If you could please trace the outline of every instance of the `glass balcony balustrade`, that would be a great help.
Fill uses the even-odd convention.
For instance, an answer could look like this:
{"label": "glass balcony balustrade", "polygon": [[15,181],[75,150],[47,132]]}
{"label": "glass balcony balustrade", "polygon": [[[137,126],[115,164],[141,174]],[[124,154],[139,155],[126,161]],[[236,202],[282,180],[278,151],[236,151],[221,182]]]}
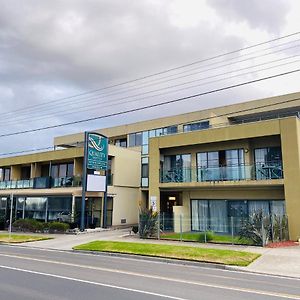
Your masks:
{"label": "glass balcony balustrade", "polygon": [[200,182],[223,181],[231,181],[254,180],[258,180],[283,179],[283,172],[281,163],[276,162],[278,163],[269,165],[265,164],[247,165],[232,166],[210,167],[200,167],[182,168],[178,168],[167,170],[161,170],[161,176],[160,180],[162,183],[179,182]]}
{"label": "glass balcony balustrade", "polygon": [[75,176],[71,176],[73,177],[61,177],[57,178],[45,177],[40,177],[29,179],[24,180],[6,181],[1,181],[0,184],[0,190],[11,189],[31,189],[29,188],[38,189],[52,188],[63,187],[80,187],[81,185],[81,177]]}

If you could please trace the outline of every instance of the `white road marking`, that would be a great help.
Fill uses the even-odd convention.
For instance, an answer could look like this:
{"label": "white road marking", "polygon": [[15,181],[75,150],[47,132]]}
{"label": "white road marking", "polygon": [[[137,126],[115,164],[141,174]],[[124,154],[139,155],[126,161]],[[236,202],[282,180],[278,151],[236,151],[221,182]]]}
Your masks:
{"label": "white road marking", "polygon": [[[0,252],[0,256],[4,256],[8,257],[17,258],[28,260],[35,260],[41,262],[51,263],[56,264],[62,264],[67,265],[73,267],[85,268],[88,269],[105,271],[110,272],[116,272],[120,273],[124,272],[122,270],[114,269],[109,269],[102,267],[96,267],[85,265],[73,264],[71,263],[59,262],[51,260],[38,259],[27,256],[13,255],[5,254]],[[246,282],[257,283],[261,284],[261,280],[256,279],[238,278],[234,278],[235,281],[236,280]],[[205,274],[206,277],[215,278],[229,279],[233,279],[232,277],[225,276],[221,275],[209,274]],[[137,273],[126,271],[128,275],[139,276],[148,276],[145,274]],[[295,285],[281,284],[282,287],[293,288],[294,286]],[[268,282],[268,285],[273,285],[277,286],[279,284],[271,282]],[[83,253],[83,255],[89,255],[84,253]],[[48,249],[44,250],[48,252]],[[246,273],[244,272],[240,272],[244,274]],[[137,259],[136,261],[141,261]],[[209,268],[205,268],[203,269],[207,269]],[[229,272],[233,272],[235,271],[231,271]],[[121,258],[124,259],[126,258]],[[182,265],[177,265],[180,266]]]}
{"label": "white road marking", "polygon": [[1,264],[0,268],[12,270],[27,273],[45,276],[61,279],[78,282],[88,284],[100,286],[115,289],[123,290],[131,292],[144,294],[161,297],[161,298],[165,298],[177,300],[188,300],[188,299],[166,295],[158,293],[151,292],[135,289],[129,288],[113,285],[96,282],[85,280],[70,277],[53,274],[41,272],[12,267],[6,266],[2,266]]}
{"label": "white road marking", "polygon": [[[0,256],[20,259],[40,262],[73,267],[80,268],[89,269],[107,272],[133,276],[153,279],[162,280],[187,284],[206,287],[215,288],[226,290],[230,290],[240,292],[269,296],[275,297],[279,297],[289,299],[295,299],[300,300],[300,296],[298,295],[279,293],[275,292],[252,289],[229,286],[224,285],[212,284],[204,282],[196,281],[192,281],[167,277],[155,275],[144,274],[136,272],[126,271],[114,269],[110,269],[102,267],[96,267],[84,265],[62,262],[58,262],[49,260],[33,258],[29,257],[24,257],[16,255],[0,254]],[[0,268],[12,268],[17,270],[22,270],[24,269],[13,268],[15,267],[1,266],[0,264]],[[49,274],[52,276],[59,276],[61,275]],[[37,271],[23,270],[30,272],[35,272]]]}
{"label": "white road marking", "polygon": [[[244,271],[225,269],[215,269],[221,272],[239,274],[249,275],[253,276],[262,277],[274,278],[297,281],[300,281],[300,278],[296,277],[289,276],[285,276],[273,274],[268,274],[260,273],[248,270],[246,272]],[[78,256],[94,256],[101,257],[101,255],[92,253],[88,253],[77,252],[70,250],[63,250],[43,248],[37,247],[33,247],[18,245],[4,245],[9,247],[34,250],[47,252],[51,252],[66,253]],[[142,259],[128,257],[124,257],[113,255],[109,256],[109,252],[106,253],[104,252],[102,257],[107,256],[111,257],[112,259],[127,260],[146,263],[153,264],[169,264],[165,261],[140,260]],[[198,266],[186,264],[180,264],[172,261],[172,264],[179,266],[183,266],[187,268],[195,268],[199,269],[199,268],[208,270],[212,271],[212,267]],[[162,257],[155,257],[159,259],[165,259]],[[119,253],[114,253],[117,254]]]}

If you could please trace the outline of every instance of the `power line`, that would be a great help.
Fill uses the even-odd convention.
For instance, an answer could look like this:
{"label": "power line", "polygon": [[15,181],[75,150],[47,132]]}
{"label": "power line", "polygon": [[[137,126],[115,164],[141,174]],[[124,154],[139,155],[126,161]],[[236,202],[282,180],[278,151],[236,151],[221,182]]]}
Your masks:
{"label": "power line", "polygon": [[[90,99],[91,100],[95,100],[89,104],[91,105],[94,101],[95,103],[92,108],[88,108],[83,110],[81,109],[80,112],[87,112],[93,110],[97,107],[101,105],[101,108],[111,107],[117,105],[124,103],[134,102],[163,95],[180,91],[190,88],[192,88],[225,80],[229,79],[228,78],[224,78],[213,81],[208,82],[195,86],[190,86],[172,91],[167,92],[145,97],[135,99],[135,100],[124,102],[119,102],[122,100],[142,96],[156,92],[166,90],[185,85],[209,79],[218,77],[224,75],[258,67],[261,66],[297,57],[299,54],[259,64],[222,73],[211,76],[204,77],[189,81],[170,86],[165,87],[154,90],[144,92],[137,94],[114,99],[111,99],[107,101],[97,102],[98,98]],[[47,118],[53,117],[57,117],[61,115],[69,115],[79,113],[78,111],[80,108],[86,108],[87,103],[84,103],[84,106],[78,106],[72,107],[68,106],[68,112],[61,112],[57,114],[57,110],[50,114],[48,109],[44,114],[40,113],[36,119],[31,115],[26,116],[26,113],[22,116],[18,116],[11,120],[7,120],[6,117],[1,116],[0,125],[3,124],[15,124],[21,122],[28,121],[36,121]],[[253,72],[258,72],[291,64],[299,62],[299,60],[294,61],[278,65],[263,69],[256,70],[246,73],[236,75],[230,77],[230,78],[242,76],[247,75]],[[108,103],[111,105],[102,105]],[[298,48],[300,45],[297,45]]]}
{"label": "power line", "polygon": [[[93,108],[94,109],[100,105],[102,109],[105,108],[123,104],[127,103],[126,104],[135,102],[168,94],[178,92],[189,89],[201,86],[218,82],[228,80],[228,78],[221,78],[221,79],[209,81],[204,83],[185,87],[167,92],[157,94],[127,101],[119,101],[125,99],[132,98],[132,96],[129,96],[117,99],[119,103],[113,103],[109,105],[102,106],[103,103],[110,103],[113,101],[105,101],[99,104],[94,105]],[[249,72],[238,74],[230,77],[230,79],[237,77],[244,76],[252,73],[253,72],[260,72],[288,65],[289,64],[296,63],[300,62],[300,60],[296,60],[291,62],[256,70]],[[23,122],[27,120],[36,121],[45,119],[45,116],[49,116],[47,114],[34,119],[30,118],[23,118],[20,120],[4,121],[0,120],[0,123],[7,125],[8,124],[12,125],[21,121]],[[191,83],[216,77],[221,76],[225,74],[233,73],[238,71],[242,71],[249,68],[243,68],[234,71],[207,77],[192,81],[188,83]],[[80,113],[87,112],[91,110],[90,108],[86,109],[81,109],[79,112],[78,109],[74,112],[70,112],[68,108],[68,113],[63,112],[54,116],[57,117],[63,115],[63,116],[70,115],[76,113]],[[171,88],[179,86],[186,84],[186,83],[182,83],[184,84],[173,85]],[[250,67],[250,68],[260,66],[268,63],[262,63],[264,64],[259,64],[255,66]],[[140,95],[143,95],[154,92],[156,91],[152,91],[150,92],[145,92]],[[157,91],[163,90],[169,88],[164,88],[156,90]],[[276,61],[286,60],[284,58]],[[295,55],[298,56],[300,55]]]}
{"label": "power line", "polygon": [[[300,100],[300,97],[296,97],[298,98],[287,99],[287,100],[276,103],[265,104],[263,105],[257,106],[253,108],[249,108],[237,110],[234,110],[230,112],[225,113],[212,116],[210,116],[203,118],[197,118],[197,121],[201,121],[214,119],[216,118],[228,116],[233,114],[244,113],[242,112],[247,112],[263,108],[271,107],[293,102]],[[0,153],[0,156],[15,154],[19,154],[27,152],[37,151],[42,150],[51,149],[54,147],[52,146],[48,147],[36,149],[24,150],[23,151],[4,153]],[[176,125],[182,125],[187,123],[185,122],[181,122],[183,123],[176,123]]]}
{"label": "power line", "polygon": [[300,71],[300,69],[294,70],[278,74],[249,81],[244,82],[237,84],[224,87],[204,92],[188,96],[167,101],[154,104],[131,109],[109,114],[99,116],[80,120],[53,125],[20,131],[13,132],[11,133],[1,134],[0,137],[5,137],[24,134],[29,133],[47,130],[57,128],[63,127],[76,124],[84,123],[92,121],[106,118],[134,112],[141,111],[147,109],[161,106],[182,101],[214,93],[223,91],[253,83],[259,82],[270,79],[295,73]]}
{"label": "power line", "polygon": [[[126,81],[108,86],[73,95],[71,96],[61,98],[50,101],[51,104],[78,97],[83,96],[112,88],[125,85],[156,76],[160,75],[180,69],[195,65],[201,63],[215,59],[233,54],[250,49],[256,47],[270,43],[284,39],[300,34],[300,31],[294,33],[286,35],[266,41],[245,47],[225,53],[221,54],[215,56],[200,60],[187,64],[165,70],[148,75],[144,76],[131,80]],[[13,113],[21,111],[30,109],[34,107],[38,107],[49,104],[49,102],[35,105],[30,106],[5,113]]]}

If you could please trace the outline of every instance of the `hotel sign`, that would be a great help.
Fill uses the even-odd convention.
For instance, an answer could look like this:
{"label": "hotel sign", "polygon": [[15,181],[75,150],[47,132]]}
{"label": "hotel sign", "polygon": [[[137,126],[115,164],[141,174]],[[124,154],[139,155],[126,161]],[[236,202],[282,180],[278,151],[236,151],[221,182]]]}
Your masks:
{"label": "hotel sign", "polygon": [[87,168],[99,171],[100,170],[107,170],[108,158],[108,141],[107,137],[105,137],[99,134],[93,133],[88,133],[87,144],[88,142],[87,149]]}

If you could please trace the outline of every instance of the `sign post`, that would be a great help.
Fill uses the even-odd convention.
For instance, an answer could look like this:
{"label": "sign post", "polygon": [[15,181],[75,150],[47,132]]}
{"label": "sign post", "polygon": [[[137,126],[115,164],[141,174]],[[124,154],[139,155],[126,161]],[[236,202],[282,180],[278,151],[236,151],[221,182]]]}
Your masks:
{"label": "sign post", "polygon": [[[104,192],[103,207],[103,220],[102,224],[105,229],[106,227],[106,223],[107,191],[107,179],[108,157],[108,138],[105,136],[97,133],[89,132],[85,132],[84,155],[83,177],[82,184],[82,198],[81,215],[81,219],[80,230],[83,231],[85,226],[84,213],[85,215],[85,200],[87,191],[100,191]],[[105,184],[102,179],[103,176],[95,175],[94,172],[97,171],[105,171]],[[89,169],[89,175],[87,174]]]}

